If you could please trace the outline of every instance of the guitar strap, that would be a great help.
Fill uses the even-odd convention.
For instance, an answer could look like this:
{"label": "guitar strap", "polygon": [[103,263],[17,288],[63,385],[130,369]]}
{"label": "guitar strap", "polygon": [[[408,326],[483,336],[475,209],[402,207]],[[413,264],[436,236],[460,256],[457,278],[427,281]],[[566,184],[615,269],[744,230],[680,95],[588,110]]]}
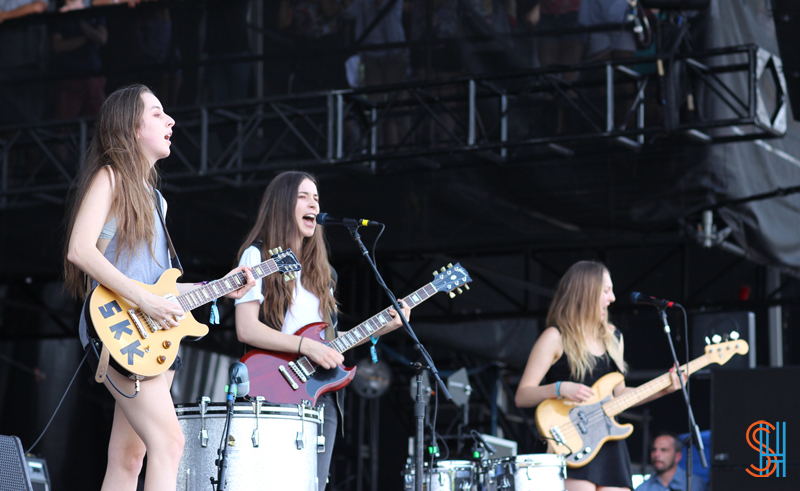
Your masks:
{"label": "guitar strap", "polygon": [[174,247],[169,234],[162,209],[162,197],[159,191],[155,190],[156,209],[157,209],[163,228],[170,252],[171,267],[179,269],[183,275],[183,269]]}

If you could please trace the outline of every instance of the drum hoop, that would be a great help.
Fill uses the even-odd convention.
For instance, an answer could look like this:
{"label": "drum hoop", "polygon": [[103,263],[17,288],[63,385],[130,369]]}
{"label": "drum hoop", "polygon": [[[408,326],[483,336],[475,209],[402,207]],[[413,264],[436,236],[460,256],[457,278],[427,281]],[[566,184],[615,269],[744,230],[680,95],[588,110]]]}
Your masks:
{"label": "drum hoop", "polygon": [[[312,421],[321,421],[320,409],[310,406],[290,405],[262,403],[261,407],[261,411],[258,415],[258,419],[306,419]],[[199,403],[188,403],[186,404],[175,404],[175,410],[178,418],[181,419],[201,418]],[[255,415],[253,403],[244,402],[234,404],[234,418],[245,418],[249,417],[255,419]],[[211,403],[207,405],[205,413],[203,417],[210,418],[224,416],[227,411],[227,407],[226,403]],[[299,412],[299,407],[303,407],[303,413],[302,418]]]}

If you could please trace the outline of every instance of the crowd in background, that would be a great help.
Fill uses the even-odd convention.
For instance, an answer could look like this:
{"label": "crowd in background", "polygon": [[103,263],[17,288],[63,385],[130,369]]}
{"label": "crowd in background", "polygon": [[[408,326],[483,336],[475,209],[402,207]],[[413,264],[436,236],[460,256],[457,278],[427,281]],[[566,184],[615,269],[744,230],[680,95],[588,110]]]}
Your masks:
{"label": "crowd in background", "polygon": [[[151,86],[166,106],[221,102],[251,97],[360,86],[385,85],[458,76],[467,73],[492,73],[522,70],[556,64],[572,64],[588,59],[631,56],[637,48],[629,23],[630,6],[626,0],[266,0],[262,2],[247,0],[185,1],[171,0],[0,0],[0,124],[18,124],[50,117],[67,119],[96,114],[107,92],[136,81]],[[263,83],[256,91],[255,60],[263,60]],[[611,26],[605,30],[588,32],[581,26]]]}

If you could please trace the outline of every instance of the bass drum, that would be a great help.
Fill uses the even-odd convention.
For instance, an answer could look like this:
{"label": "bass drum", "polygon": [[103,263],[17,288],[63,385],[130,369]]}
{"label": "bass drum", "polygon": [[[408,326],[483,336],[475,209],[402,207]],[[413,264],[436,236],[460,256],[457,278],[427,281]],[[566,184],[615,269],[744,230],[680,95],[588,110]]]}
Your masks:
{"label": "bass drum", "polygon": [[[424,463],[424,473],[423,490],[428,491],[477,491],[478,477],[475,465],[472,461],[458,460],[451,461],[438,461],[432,471],[429,471],[428,462]],[[413,464],[409,464],[404,473],[404,491],[412,491],[415,489],[415,469]]]}
{"label": "bass drum", "polygon": [[565,491],[566,467],[566,462],[560,455],[548,454],[530,454],[491,460],[487,461],[485,472],[485,486],[487,491],[500,491],[504,490],[525,491]]}
{"label": "bass drum", "polygon": [[[261,402],[235,403],[228,442],[227,459],[227,490],[232,491],[249,491],[255,489],[288,489],[300,491],[317,491],[317,451],[324,451],[324,439],[320,439],[324,418],[323,409],[305,405],[268,404]],[[212,489],[211,478],[218,479],[218,468],[215,463],[224,436],[227,410],[226,403],[208,403],[208,398],[204,398],[202,403],[176,405],[176,413],[185,438],[185,446],[179,467],[177,491],[208,491]]]}

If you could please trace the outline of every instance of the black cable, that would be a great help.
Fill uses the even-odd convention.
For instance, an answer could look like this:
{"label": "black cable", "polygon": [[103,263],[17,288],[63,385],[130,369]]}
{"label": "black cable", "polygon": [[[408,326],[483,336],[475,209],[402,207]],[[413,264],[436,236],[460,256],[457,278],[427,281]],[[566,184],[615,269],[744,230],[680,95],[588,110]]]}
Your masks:
{"label": "black cable", "polygon": [[41,440],[48,429],[54,418],[61,406],[64,400],[76,377],[87,358],[90,351],[87,350],[77,369],[64,393],[53,414],[45,427],[40,435],[31,447],[23,453],[27,454],[31,452]]}
{"label": "black cable", "polygon": [[[139,380],[135,380],[137,387],[133,395],[129,395],[123,392],[117,386],[114,382],[113,379],[106,374],[106,378],[115,390],[121,395],[129,399],[133,399],[137,396],[139,391],[138,386]],[[97,348],[92,340],[90,340],[89,344],[93,350],[99,361],[100,355],[97,350]],[[84,359],[87,357],[85,355]]]}

